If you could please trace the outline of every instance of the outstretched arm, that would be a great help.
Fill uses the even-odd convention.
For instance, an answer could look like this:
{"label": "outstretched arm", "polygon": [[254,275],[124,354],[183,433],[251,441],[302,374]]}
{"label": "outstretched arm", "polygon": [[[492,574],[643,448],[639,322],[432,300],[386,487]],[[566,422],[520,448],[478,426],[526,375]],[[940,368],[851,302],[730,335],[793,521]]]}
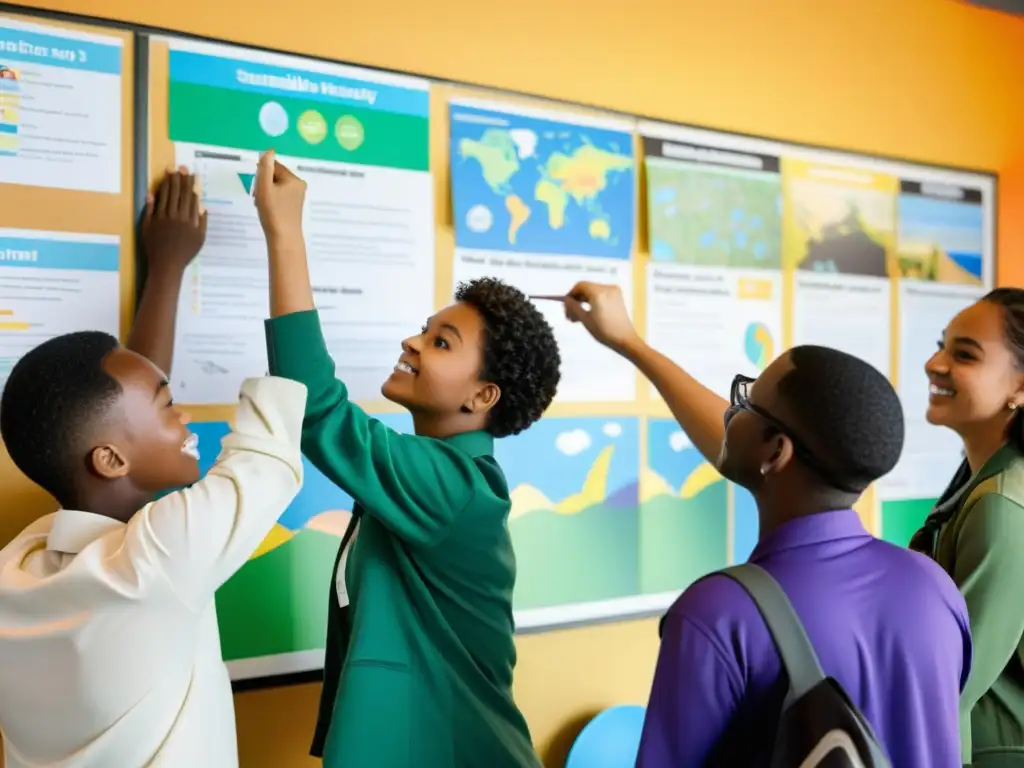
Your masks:
{"label": "outstretched arm", "polygon": [[141,227],[141,242],[147,265],[146,280],[127,346],[148,359],[167,374],[172,367],[177,307],[184,271],[200,250],[205,240],[207,217],[200,205],[196,179],[184,167],[176,171],[169,171],[161,183],[155,195],[149,196]]}
{"label": "outstretched arm", "polygon": [[717,462],[724,437],[724,415],[729,403],[703,385],[664,355],[646,344],[636,331],[629,317],[621,291],[617,286],[583,282],[576,285],[564,299],[566,315],[570,321],[582,323],[595,339],[627,359],[657,388],[677,421],[693,443],[709,462]]}
{"label": "outstretched arm", "polygon": [[305,387],[282,378],[266,377],[246,381],[242,386],[233,431],[223,439],[220,457],[204,478],[191,487],[170,494],[145,507],[129,522],[125,545],[112,558],[111,565],[125,569],[126,577],[137,580],[157,572],[167,579],[183,602],[194,610],[202,611],[213,598],[216,590],[243,566],[302,487],[303,467],[299,444],[301,423],[306,397]]}
{"label": "outstretched arm", "polygon": [[311,289],[301,223],[305,184],[268,153],[261,158],[257,180],[257,205],[268,242],[271,317],[266,326],[270,373],[305,383],[308,394],[302,441],[303,452],[312,463],[394,533],[412,544],[428,546],[443,537],[450,523],[466,507],[473,495],[477,469],[469,457],[437,440],[397,433],[370,416],[349,400],[346,386],[336,378],[334,363],[326,349]]}

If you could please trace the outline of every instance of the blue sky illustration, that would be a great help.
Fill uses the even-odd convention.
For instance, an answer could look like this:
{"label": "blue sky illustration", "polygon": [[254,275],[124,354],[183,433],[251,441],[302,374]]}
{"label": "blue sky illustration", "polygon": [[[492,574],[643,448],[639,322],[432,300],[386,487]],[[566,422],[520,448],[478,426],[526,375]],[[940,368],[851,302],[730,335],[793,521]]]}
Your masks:
{"label": "blue sky illustration", "polygon": [[609,444],[615,445],[608,481],[608,494],[612,495],[619,489],[638,482],[639,454],[639,423],[637,418],[588,417],[584,418],[545,418],[518,435],[498,440],[496,444],[496,457],[505,473],[510,490],[523,482],[533,485],[553,501],[558,501],[580,490],[587,474],[601,450]]}
{"label": "blue sky illustration", "polygon": [[649,419],[647,427],[647,466],[670,483],[677,491],[695,468],[705,461],[702,455],[697,451],[676,421],[669,419]]}
{"label": "blue sky illustration", "polygon": [[[678,490],[692,471],[704,461],[703,456],[694,447],[675,421],[670,419],[650,419],[648,423],[648,446],[647,465]],[[735,562],[745,562],[756,544],[758,536],[758,521],[756,505],[752,496],[744,489],[733,484],[734,498],[733,554]]]}
{"label": "blue sky illustration", "polygon": [[[304,484],[297,497],[279,519],[280,524],[291,530],[298,530],[310,519],[321,512],[334,509],[351,510],[353,501],[349,495],[336,486],[305,459]],[[214,464],[220,452],[220,442],[230,429],[226,422],[190,423],[190,429],[200,437],[200,465],[203,475]],[[411,418],[408,413],[380,415],[376,417],[392,428],[405,432],[412,432]]]}

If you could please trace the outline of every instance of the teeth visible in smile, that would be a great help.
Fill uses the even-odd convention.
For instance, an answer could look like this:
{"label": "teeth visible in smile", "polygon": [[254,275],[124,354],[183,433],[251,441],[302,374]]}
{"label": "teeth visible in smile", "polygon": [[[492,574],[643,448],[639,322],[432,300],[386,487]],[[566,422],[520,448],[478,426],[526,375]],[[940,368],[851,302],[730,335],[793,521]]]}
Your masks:
{"label": "teeth visible in smile", "polygon": [[932,395],[952,397],[955,393],[951,390],[942,388],[933,384],[929,386],[929,393]]}
{"label": "teeth visible in smile", "polygon": [[198,436],[192,433],[184,442],[181,449],[183,454],[187,455],[197,460],[200,458],[198,441]]}
{"label": "teeth visible in smile", "polygon": [[406,363],[402,362],[398,362],[395,366],[394,370],[397,371],[411,374],[415,374],[416,370]]}

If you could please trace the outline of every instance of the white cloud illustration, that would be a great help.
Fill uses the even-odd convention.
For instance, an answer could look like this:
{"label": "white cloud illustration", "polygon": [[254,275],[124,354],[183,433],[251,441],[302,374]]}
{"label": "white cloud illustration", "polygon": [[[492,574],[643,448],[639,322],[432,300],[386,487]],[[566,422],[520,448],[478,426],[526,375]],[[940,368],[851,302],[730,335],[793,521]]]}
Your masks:
{"label": "white cloud illustration", "polygon": [[609,422],[603,425],[603,434],[608,437],[613,438],[619,437],[622,433],[622,425],[617,422]]}
{"label": "white cloud illustration", "polygon": [[669,435],[669,444],[672,450],[676,452],[680,452],[691,446],[692,444],[685,432],[678,430]]}
{"label": "white cloud illustration", "polygon": [[560,433],[555,440],[556,448],[565,455],[574,456],[586,450],[591,444],[591,439],[589,434],[583,429],[576,429],[569,431]]}

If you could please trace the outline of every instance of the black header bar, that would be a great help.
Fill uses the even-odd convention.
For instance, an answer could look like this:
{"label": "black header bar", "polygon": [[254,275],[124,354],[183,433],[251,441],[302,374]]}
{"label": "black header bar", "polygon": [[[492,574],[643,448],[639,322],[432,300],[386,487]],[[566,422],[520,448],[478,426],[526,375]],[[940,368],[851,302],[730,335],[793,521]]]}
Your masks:
{"label": "black header bar", "polygon": [[747,170],[762,171],[780,173],[780,159],[775,156],[764,155],[756,153],[702,146],[690,143],[670,141],[657,138],[643,137],[643,145],[645,156],[696,163],[696,164]]}
{"label": "black header bar", "polygon": [[919,196],[956,202],[960,202],[980,205],[984,202],[982,190],[941,183],[904,180],[900,181],[900,190],[902,194]]}

